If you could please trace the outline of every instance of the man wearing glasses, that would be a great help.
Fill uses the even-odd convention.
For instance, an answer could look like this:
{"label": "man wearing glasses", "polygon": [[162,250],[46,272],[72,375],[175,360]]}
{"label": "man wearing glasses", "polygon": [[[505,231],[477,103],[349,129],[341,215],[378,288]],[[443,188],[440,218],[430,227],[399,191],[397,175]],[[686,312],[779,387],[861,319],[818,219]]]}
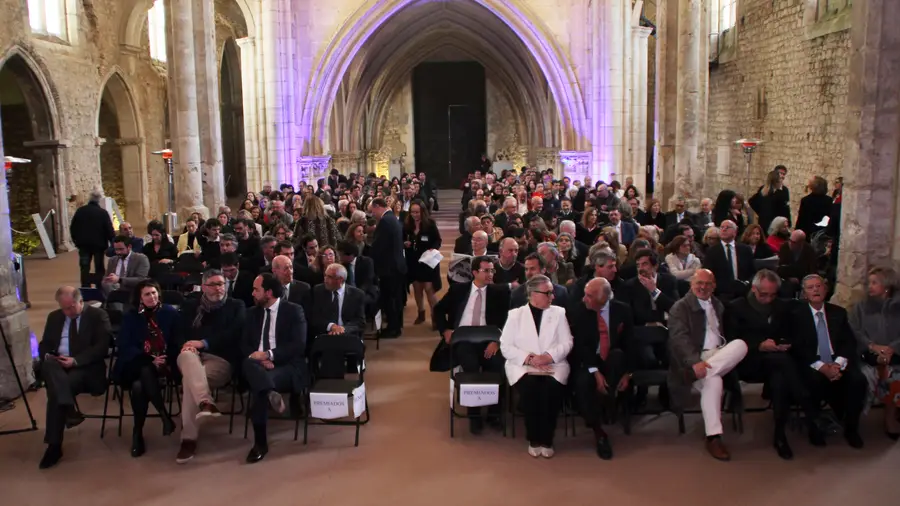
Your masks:
{"label": "man wearing glasses", "polygon": [[[493,260],[486,256],[477,256],[472,261],[473,282],[452,284],[448,291],[435,307],[433,313],[433,318],[438,330],[449,344],[455,328],[466,326],[493,326],[501,328],[505,325],[509,306],[510,294],[508,285],[492,284],[495,270]],[[505,360],[501,354],[497,343],[460,343],[454,348],[455,358],[454,362],[460,365],[464,372],[503,372]],[[483,429],[483,419],[479,416],[481,408],[469,408],[470,432],[480,434]],[[488,408],[488,423],[495,428],[500,429],[499,404]]]}

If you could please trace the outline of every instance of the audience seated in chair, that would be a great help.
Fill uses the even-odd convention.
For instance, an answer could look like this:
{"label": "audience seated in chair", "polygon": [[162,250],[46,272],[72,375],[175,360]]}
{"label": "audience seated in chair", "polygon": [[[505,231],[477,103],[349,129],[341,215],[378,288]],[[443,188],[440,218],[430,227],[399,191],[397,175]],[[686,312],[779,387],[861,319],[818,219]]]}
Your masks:
{"label": "audience seated in chair", "polygon": [[109,260],[105,276],[102,281],[102,288],[105,294],[119,289],[130,290],[149,275],[150,263],[146,256],[132,251],[131,240],[124,236],[117,236],[113,241],[113,245],[116,255]]}

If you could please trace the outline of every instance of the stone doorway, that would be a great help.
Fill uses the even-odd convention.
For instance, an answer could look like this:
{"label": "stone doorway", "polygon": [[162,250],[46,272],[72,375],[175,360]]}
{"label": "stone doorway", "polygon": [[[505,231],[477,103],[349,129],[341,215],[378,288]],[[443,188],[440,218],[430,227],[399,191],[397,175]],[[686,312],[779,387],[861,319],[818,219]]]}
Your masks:
{"label": "stone doorway", "polygon": [[225,43],[221,65],[220,76],[220,98],[223,165],[226,197],[230,199],[247,196],[247,177],[244,136],[243,98],[240,61],[237,45],[234,39],[229,38]]}
{"label": "stone doorway", "polygon": [[101,176],[104,193],[115,200],[124,218],[142,223],[146,218],[147,185],[146,174],[146,161],[143,155],[143,140],[140,135],[140,129],[132,95],[122,77],[117,73],[112,73],[108,79],[102,93],[98,113],[98,136],[101,142],[100,153],[100,162]]}

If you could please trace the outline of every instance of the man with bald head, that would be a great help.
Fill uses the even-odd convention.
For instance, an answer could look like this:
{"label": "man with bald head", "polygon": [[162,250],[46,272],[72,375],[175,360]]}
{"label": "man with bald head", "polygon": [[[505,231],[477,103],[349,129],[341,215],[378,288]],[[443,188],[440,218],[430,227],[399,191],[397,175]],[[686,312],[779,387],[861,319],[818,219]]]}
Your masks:
{"label": "man with bald head", "polygon": [[77,426],[85,419],[75,406],[75,396],[82,393],[101,396],[107,389],[106,371],[104,362],[110,342],[111,327],[107,313],[101,309],[85,305],[80,290],[70,286],[63,286],[57,290],[55,298],[60,308],[48,314],[39,348],[40,374],[47,387],[47,400],[45,442],[48,446],[39,466],[43,470],[57,464],[62,455],[63,429]]}
{"label": "man with bald head", "polygon": [[507,284],[511,284],[514,288],[520,284],[524,283],[526,277],[524,266],[518,262],[519,244],[512,238],[506,237],[501,240],[499,244],[499,259],[493,281],[496,283]]}
{"label": "man with bald head", "polygon": [[627,389],[630,378],[630,369],[626,360],[625,348],[632,337],[634,324],[629,305],[612,299],[612,287],[607,279],[598,277],[592,279],[585,285],[583,298],[579,301],[573,301],[567,311],[567,316],[574,340],[572,364],[572,375],[578,407],[587,425],[593,429],[597,455],[604,460],[610,460],[613,454],[609,438],[601,426],[601,413],[604,407],[614,410],[617,393]]}
{"label": "man with bald head", "polygon": [[715,277],[716,283],[716,296],[726,302],[736,298],[745,296],[749,291],[750,284],[756,271],[752,249],[747,245],[736,241],[738,227],[733,221],[723,220],[719,228],[720,240],[719,244],[710,247],[703,259],[703,267],[711,271]]}
{"label": "man with bald head", "polygon": [[784,281],[781,292],[784,297],[794,298],[800,289],[800,281],[806,276],[817,273],[817,255],[812,245],[808,243],[806,233],[801,230],[795,230],[790,234],[790,239],[783,244],[778,252],[778,264],[777,273]]}
{"label": "man with bald head", "polygon": [[699,390],[701,397],[701,407],[705,428],[707,450],[715,459],[725,461],[730,460],[730,455],[722,440],[721,406],[724,386],[723,377],[735,368],[748,353],[747,344],[741,339],[734,339],[726,343],[724,335],[723,305],[713,294],[716,287],[716,278],[712,272],[706,269],[699,269],[691,279],[691,291],[673,305],[669,313],[669,334],[670,368],[669,383],[671,399],[676,410],[681,410],[689,402],[691,390]]}
{"label": "man with bald head", "polygon": [[[295,280],[293,276],[293,262],[288,256],[280,255],[274,258],[272,262],[272,273],[275,277],[284,287],[282,298],[283,300],[297,304],[303,307],[305,313],[309,314],[311,307],[311,288],[309,284],[305,282]],[[306,321],[310,321],[309,317]]]}
{"label": "man with bald head", "polygon": [[487,250],[489,238],[483,230],[480,230],[473,233],[471,243],[471,250],[469,254],[473,256],[485,256],[488,254]]}

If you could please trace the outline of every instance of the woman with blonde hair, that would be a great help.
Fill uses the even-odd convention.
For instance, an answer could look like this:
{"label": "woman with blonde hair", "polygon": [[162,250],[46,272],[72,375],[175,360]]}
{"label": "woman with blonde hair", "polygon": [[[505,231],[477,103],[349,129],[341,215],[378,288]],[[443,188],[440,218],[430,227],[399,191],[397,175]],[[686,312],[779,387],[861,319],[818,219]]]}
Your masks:
{"label": "woman with blonde hair", "polygon": [[365,222],[360,223],[351,221],[345,236],[345,240],[356,246],[359,249],[358,256],[369,256],[370,248],[366,241]]}
{"label": "woman with blonde hair", "polygon": [[628,256],[628,248],[623,245],[619,242],[619,236],[617,230],[613,227],[609,226],[603,228],[597,238],[597,240],[604,240],[609,244],[610,248],[616,255],[618,264],[621,266]]}
{"label": "woman with blonde hair", "polygon": [[294,237],[302,237],[309,234],[315,236],[321,248],[327,245],[335,245],[340,235],[335,222],[333,218],[326,213],[323,201],[314,195],[310,195],[303,203],[303,211],[301,220],[295,224]]}

